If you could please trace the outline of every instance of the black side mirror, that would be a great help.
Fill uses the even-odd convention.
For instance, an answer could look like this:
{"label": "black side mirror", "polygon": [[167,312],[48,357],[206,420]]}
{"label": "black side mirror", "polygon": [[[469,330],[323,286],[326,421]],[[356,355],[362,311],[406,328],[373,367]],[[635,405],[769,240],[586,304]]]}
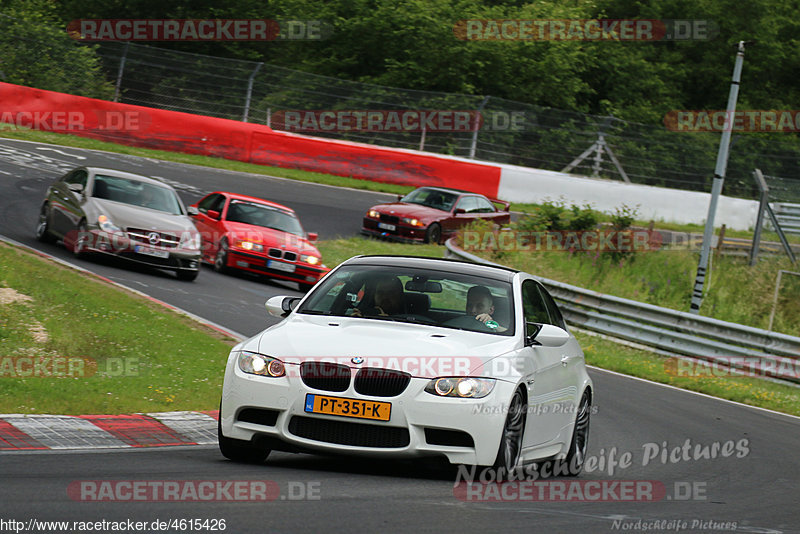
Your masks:
{"label": "black side mirror", "polygon": [[540,343],[535,340],[536,337],[542,328],[542,324],[530,322],[526,322],[525,325],[526,330],[525,341],[525,346],[529,346],[540,345]]}

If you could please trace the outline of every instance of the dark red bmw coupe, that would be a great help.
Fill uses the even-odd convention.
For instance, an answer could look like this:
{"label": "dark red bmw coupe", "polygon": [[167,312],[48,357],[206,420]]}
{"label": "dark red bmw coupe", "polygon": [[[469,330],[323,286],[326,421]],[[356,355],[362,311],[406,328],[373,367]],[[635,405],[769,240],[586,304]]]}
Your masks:
{"label": "dark red bmw coupe", "polygon": [[216,271],[223,272],[233,269],[239,269],[279,279],[297,282],[301,290],[308,289],[330,270],[322,264],[320,251],[311,243],[317,239],[316,233],[306,233],[292,209],[277,203],[253,197],[226,192],[213,192],[194,205],[199,213],[192,218],[202,237],[202,260],[213,265]]}
{"label": "dark red bmw coupe", "polygon": [[[397,202],[377,205],[369,209],[363,220],[362,234],[407,242],[439,243],[453,235],[459,229],[477,219],[485,219],[501,225],[510,223],[509,202],[489,198],[476,193],[436,187],[422,187],[397,200]],[[501,205],[502,209],[497,208],[497,204]]]}

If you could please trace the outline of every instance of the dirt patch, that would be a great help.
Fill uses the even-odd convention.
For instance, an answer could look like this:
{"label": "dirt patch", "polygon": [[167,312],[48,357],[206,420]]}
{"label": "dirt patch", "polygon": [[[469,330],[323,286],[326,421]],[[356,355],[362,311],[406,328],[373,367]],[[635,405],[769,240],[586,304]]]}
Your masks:
{"label": "dirt patch", "polygon": [[0,305],[8,305],[17,302],[29,302],[33,300],[32,298],[28,296],[18,292],[12,288],[0,288]]}

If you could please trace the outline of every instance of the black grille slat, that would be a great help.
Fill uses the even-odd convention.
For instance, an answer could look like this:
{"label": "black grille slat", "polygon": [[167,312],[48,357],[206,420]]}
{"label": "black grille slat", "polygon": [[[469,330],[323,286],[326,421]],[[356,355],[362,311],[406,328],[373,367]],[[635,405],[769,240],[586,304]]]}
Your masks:
{"label": "black grille slat", "polygon": [[471,435],[463,431],[432,428],[424,428],[426,443],[433,445],[450,446],[467,447],[474,448],[474,441]]}
{"label": "black grille slat", "polygon": [[350,368],[344,365],[328,362],[312,362],[303,362],[300,367],[300,372],[302,380],[306,385],[312,388],[326,391],[337,392],[342,392],[348,389],[351,378]]}
{"label": "black grille slat", "polygon": [[275,426],[279,414],[279,410],[275,410],[252,408],[245,408],[239,412],[237,419],[238,421],[262,425],[265,426]]}
{"label": "black grille slat", "polygon": [[380,221],[388,223],[395,224],[399,223],[399,217],[397,216],[380,213]]}
{"label": "black grille slat", "polygon": [[407,373],[390,369],[374,368],[361,368],[356,376],[354,384],[355,390],[359,393],[363,395],[383,397],[390,397],[400,395],[410,383],[411,375]]}
{"label": "black grille slat", "polygon": [[322,442],[353,446],[377,448],[400,448],[408,446],[410,442],[410,436],[407,428],[382,426],[371,424],[335,421],[301,416],[293,416],[289,424],[289,432],[299,437]]}
{"label": "black grille slat", "polygon": [[289,251],[282,250],[277,248],[270,248],[268,251],[268,256],[272,258],[283,259],[289,262],[295,262],[297,258],[297,253]]}

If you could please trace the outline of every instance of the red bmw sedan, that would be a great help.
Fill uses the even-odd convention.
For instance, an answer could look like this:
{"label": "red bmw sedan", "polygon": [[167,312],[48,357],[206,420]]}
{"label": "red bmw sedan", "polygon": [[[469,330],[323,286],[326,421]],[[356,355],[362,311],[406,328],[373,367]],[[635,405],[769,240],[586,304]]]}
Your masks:
{"label": "red bmw sedan", "polygon": [[317,233],[306,233],[293,210],[280,204],[253,197],[226,192],[213,192],[193,205],[198,211],[193,220],[202,237],[202,261],[211,265],[220,272],[238,269],[268,276],[272,278],[297,282],[301,290],[307,290],[331,269],[322,264],[320,251],[311,243],[317,240]]}
{"label": "red bmw sedan", "polygon": [[413,191],[396,202],[377,205],[370,208],[364,218],[361,233],[368,236],[382,237],[396,241],[413,242],[439,243],[455,234],[457,230],[477,219],[484,219],[502,225],[510,223],[509,202],[489,199],[485,196],[470,192],[434,187],[423,187]]}

